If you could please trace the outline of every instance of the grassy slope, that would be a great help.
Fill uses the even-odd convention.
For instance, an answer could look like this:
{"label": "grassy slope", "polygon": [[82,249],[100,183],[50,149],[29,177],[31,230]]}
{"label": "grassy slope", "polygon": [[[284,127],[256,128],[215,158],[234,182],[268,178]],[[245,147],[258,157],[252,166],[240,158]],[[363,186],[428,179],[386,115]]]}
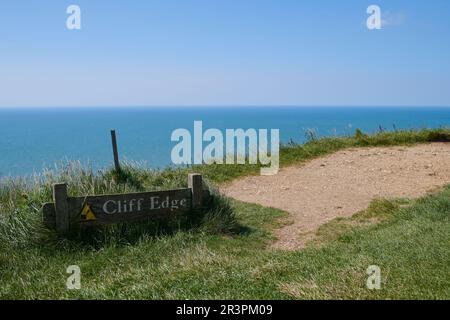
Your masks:
{"label": "grassy slope", "polygon": [[[198,226],[180,229],[172,235],[155,237],[152,233],[138,229],[120,227],[104,230],[96,236],[96,242],[92,243],[83,238],[61,239],[41,227],[38,213],[41,202],[50,200],[51,183],[63,178],[71,184],[71,194],[117,192],[165,188],[185,185],[185,170],[165,170],[161,173],[130,169],[123,181],[117,181],[110,172],[94,175],[82,170],[76,173],[66,169],[66,176],[49,176],[32,184],[15,181],[4,182],[0,189],[0,298],[138,298],[147,299],[170,298],[188,299],[207,298],[450,298],[450,250],[450,188],[421,200],[405,203],[394,201],[376,201],[368,210],[348,219],[335,220],[322,227],[315,242],[308,248],[299,252],[283,252],[270,250],[265,247],[271,240],[271,230],[280,224],[286,214],[277,210],[232,201],[239,227],[228,220],[221,219],[215,224],[231,223],[230,228],[204,228],[209,222],[202,221]],[[404,133],[390,134],[391,143],[382,137],[360,137],[318,140],[304,146],[292,146],[282,153],[282,162],[286,164],[316,156],[347,146],[365,145],[367,140],[383,145],[440,140],[442,132],[422,131],[417,133]],[[82,272],[82,289],[78,291],[65,290],[66,267],[73,264],[80,265]],[[383,280],[381,291],[366,290],[366,268],[373,264],[380,266]],[[216,177],[209,167],[199,168],[214,181],[227,181],[228,166],[218,167]],[[255,172],[254,167],[236,172],[232,171],[236,176]],[[225,217],[232,216],[226,211]]]}

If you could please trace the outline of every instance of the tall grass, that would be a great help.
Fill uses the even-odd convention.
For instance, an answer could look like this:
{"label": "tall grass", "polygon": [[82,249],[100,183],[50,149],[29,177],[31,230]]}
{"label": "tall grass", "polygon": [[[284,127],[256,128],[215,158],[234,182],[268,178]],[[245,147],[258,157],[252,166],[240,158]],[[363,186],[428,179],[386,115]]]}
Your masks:
{"label": "tall grass", "polygon": [[0,247],[13,246],[18,247],[37,243],[66,244],[68,240],[74,243],[88,244],[97,247],[107,244],[127,244],[134,243],[144,237],[156,237],[181,230],[194,230],[202,232],[218,232],[222,233],[231,232],[238,229],[233,212],[226,199],[206,183],[205,188],[210,189],[211,197],[204,207],[188,216],[178,218],[127,224],[127,223],[99,227],[72,233],[63,238],[45,227],[43,223],[41,208],[44,203],[52,201],[52,190],[53,184],[63,182],[68,183],[68,192],[70,196],[78,196],[153,191],[187,187],[187,170],[168,168],[164,170],[154,170],[146,168],[137,163],[126,163],[122,165],[122,170],[119,175],[112,169],[100,170],[95,172],[90,168],[85,168],[78,162],[71,162],[27,178],[3,179],[0,184]]}

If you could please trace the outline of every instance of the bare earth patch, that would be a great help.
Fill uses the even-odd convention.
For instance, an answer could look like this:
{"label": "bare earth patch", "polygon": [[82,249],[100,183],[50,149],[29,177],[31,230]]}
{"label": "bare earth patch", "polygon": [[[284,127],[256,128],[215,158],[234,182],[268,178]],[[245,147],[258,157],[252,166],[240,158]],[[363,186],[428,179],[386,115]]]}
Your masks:
{"label": "bare earth patch", "polygon": [[312,160],[304,164],[281,169],[276,176],[254,176],[236,180],[221,189],[226,195],[239,200],[281,209],[290,213],[293,223],[274,232],[278,239],[273,246],[280,249],[294,250],[302,248],[315,232],[319,226],[337,217],[347,217],[366,208],[374,198],[416,198],[422,196],[428,192],[450,183],[450,143],[432,143],[407,147],[357,148],[340,151],[324,157]]}

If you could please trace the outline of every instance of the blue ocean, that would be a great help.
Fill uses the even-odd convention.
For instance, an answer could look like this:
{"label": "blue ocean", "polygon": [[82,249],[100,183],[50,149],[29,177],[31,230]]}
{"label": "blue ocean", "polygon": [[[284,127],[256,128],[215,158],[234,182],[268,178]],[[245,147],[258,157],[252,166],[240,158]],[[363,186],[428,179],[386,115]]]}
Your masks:
{"label": "blue ocean", "polygon": [[234,129],[240,128],[271,129],[279,129],[281,141],[285,143],[289,141],[302,142],[306,140],[306,132],[312,130],[320,137],[329,136],[352,135],[357,127],[367,133],[373,133],[382,130],[433,128],[450,126],[450,108],[425,107],[421,108],[398,107],[394,108],[382,107],[243,107],[201,107],[125,108],[7,108],[0,109],[0,177],[26,175],[36,172],[41,172],[43,168],[53,168],[55,164],[72,160],[77,160],[96,169],[111,166],[113,161],[110,136],[110,129],[116,129],[121,160],[136,161],[153,168],[162,168],[171,164],[170,155],[175,142],[171,142],[171,132],[178,128],[185,128],[192,131],[195,119],[203,121],[203,128]]}

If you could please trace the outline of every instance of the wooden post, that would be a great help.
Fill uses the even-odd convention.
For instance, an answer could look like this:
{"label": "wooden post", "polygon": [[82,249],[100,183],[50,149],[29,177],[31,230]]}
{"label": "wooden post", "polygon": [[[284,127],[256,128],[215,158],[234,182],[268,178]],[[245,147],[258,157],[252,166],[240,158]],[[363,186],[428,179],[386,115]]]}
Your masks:
{"label": "wooden post", "polygon": [[115,130],[111,130],[111,135],[113,151],[114,159],[114,163],[116,172],[118,173],[121,171],[120,166],[118,152],[117,142],[116,138],[116,134]]}
{"label": "wooden post", "polygon": [[69,210],[68,201],[67,188],[67,184],[55,184],[53,188],[53,194],[55,205],[56,230],[61,233],[67,233],[69,229],[70,223]]}
{"label": "wooden post", "polygon": [[203,191],[202,174],[192,173],[188,175],[188,186],[191,190],[192,196],[192,208],[197,208],[201,207],[202,203]]}
{"label": "wooden post", "polygon": [[42,210],[43,214],[43,222],[45,226],[55,229],[56,227],[55,205],[54,203],[45,203],[43,206]]}

